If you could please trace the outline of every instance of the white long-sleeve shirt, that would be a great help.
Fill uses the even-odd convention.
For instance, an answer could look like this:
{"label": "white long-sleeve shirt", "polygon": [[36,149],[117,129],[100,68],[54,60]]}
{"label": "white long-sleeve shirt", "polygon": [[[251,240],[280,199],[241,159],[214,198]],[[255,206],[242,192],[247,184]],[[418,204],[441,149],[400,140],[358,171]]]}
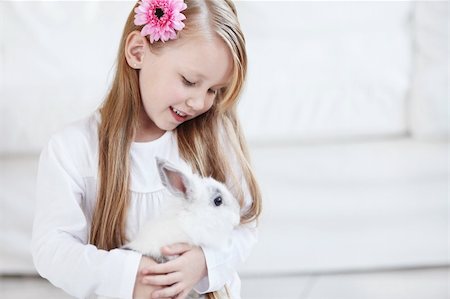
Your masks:
{"label": "white long-sleeve shirt", "polygon": [[[53,284],[78,298],[91,298],[97,295],[116,298],[132,298],[136,276],[141,257],[140,253],[128,250],[114,249],[110,251],[100,250],[88,243],[91,221],[96,201],[98,162],[98,135],[99,114],[95,113],[90,117],[69,126],[53,136],[41,154],[37,179],[37,197],[32,239],[32,253],[35,266],[39,273]],[[152,142],[132,143],[130,152],[131,164],[130,201],[126,225],[127,239],[131,241],[146,221],[158,215],[166,203],[163,196],[165,192],[156,169],[155,156],[167,159],[184,171],[192,171],[188,164],[180,158],[175,132],[168,131],[162,136]],[[200,294],[220,289],[227,283],[233,299],[240,299],[240,282],[236,269],[247,257],[256,241],[256,229],[254,225],[244,225],[234,230],[230,247],[218,249],[203,248],[207,266],[207,276],[198,283],[195,288]],[[246,205],[251,204],[251,198],[246,195]]]}

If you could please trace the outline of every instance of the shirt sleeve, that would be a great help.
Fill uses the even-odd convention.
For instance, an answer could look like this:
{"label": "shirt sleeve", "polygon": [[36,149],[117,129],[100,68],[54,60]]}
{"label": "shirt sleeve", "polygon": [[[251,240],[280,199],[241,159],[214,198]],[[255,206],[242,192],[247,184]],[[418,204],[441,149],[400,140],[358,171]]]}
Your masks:
{"label": "shirt sleeve", "polygon": [[74,150],[68,151],[59,139],[52,139],[42,153],[40,157],[37,179],[36,202],[31,248],[34,264],[40,275],[69,294],[78,298],[85,298],[94,295],[118,298],[132,298],[136,275],[141,256],[138,252],[116,249],[110,251],[100,250],[94,246],[88,244],[89,227],[88,222],[82,208],[85,191],[84,180],[74,163],[77,159]]}
{"label": "shirt sleeve", "polygon": [[215,249],[204,247],[202,248],[204,253],[207,266],[207,276],[202,279],[194,288],[198,293],[202,294],[219,290],[229,281],[239,266],[246,260],[257,240],[257,231],[255,223],[249,223],[241,226],[233,231],[231,241],[228,247],[219,249]]}

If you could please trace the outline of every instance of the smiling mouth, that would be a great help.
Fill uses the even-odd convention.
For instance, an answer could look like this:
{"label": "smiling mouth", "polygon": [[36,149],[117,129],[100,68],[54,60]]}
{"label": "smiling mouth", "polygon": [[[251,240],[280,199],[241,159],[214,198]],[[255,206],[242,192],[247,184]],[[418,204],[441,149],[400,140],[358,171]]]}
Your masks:
{"label": "smiling mouth", "polygon": [[181,123],[187,120],[189,115],[171,106],[170,106],[169,110],[171,111],[173,117],[177,122]]}
{"label": "smiling mouth", "polygon": [[182,112],[171,106],[171,108],[170,106],[171,110],[179,116],[184,118],[188,115],[187,114]]}

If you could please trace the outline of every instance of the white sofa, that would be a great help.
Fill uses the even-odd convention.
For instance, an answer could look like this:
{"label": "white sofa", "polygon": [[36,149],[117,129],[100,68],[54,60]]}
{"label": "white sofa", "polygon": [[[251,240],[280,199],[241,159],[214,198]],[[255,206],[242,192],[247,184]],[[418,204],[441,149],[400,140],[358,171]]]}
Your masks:
{"label": "white sofa", "polygon": [[353,271],[445,265],[449,265],[449,112],[448,75],[449,67],[448,2],[309,2],[241,3],[242,25],[247,30],[250,59],[249,82],[242,101],[241,118],[250,138],[254,164],[265,197],[259,244],[242,270],[261,275]]}
{"label": "white sofa", "polygon": [[[264,195],[264,211],[260,224],[260,242],[241,271],[245,275],[271,275],[448,265],[449,98],[448,93],[448,2],[252,2],[236,3],[247,38],[249,58],[249,74],[239,111],[249,141],[254,165]],[[132,2],[41,2],[36,3],[0,2],[0,17],[6,25],[0,27],[1,114],[0,175],[1,228],[0,274],[35,274],[28,248],[33,214],[34,180],[39,152],[52,132],[69,122],[86,115],[98,105],[107,88],[121,29]]]}

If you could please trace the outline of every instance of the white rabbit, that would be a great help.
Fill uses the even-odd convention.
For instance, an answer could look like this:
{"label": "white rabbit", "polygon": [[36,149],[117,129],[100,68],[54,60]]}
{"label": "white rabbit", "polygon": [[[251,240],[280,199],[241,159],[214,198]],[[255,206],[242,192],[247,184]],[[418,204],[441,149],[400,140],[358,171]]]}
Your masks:
{"label": "white rabbit", "polygon": [[[199,246],[215,248],[227,246],[233,229],[240,223],[240,208],[238,202],[225,185],[209,177],[203,178],[195,174],[188,175],[182,172],[165,160],[156,157],[157,168],[162,182],[172,196],[166,199],[168,203],[167,208],[162,211],[159,217],[146,223],[140,230],[136,238],[123,247],[137,251],[152,258],[158,262],[167,262],[167,258],[161,255],[160,249],[164,246],[181,242]],[[205,298],[192,291],[187,298]]]}
{"label": "white rabbit", "polygon": [[157,167],[163,184],[173,197],[167,198],[169,202],[167,207],[158,218],[145,224],[133,241],[124,247],[138,251],[160,262],[167,261],[161,256],[160,247],[174,243],[185,242],[194,245],[210,247],[221,247],[226,246],[233,228],[239,224],[240,218],[240,210],[238,202],[225,185],[212,178],[203,178],[195,174],[189,176],[178,170],[167,161],[157,158]]}

